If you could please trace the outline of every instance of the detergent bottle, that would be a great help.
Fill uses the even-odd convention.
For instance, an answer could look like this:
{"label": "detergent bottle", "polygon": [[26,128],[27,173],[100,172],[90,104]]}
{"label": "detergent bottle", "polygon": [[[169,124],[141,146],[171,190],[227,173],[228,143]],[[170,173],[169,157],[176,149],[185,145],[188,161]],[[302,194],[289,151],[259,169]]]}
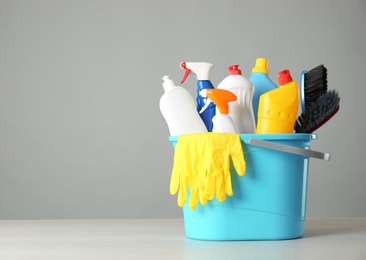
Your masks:
{"label": "detergent bottle", "polygon": [[254,85],[255,88],[252,102],[254,115],[256,124],[258,123],[258,109],[260,96],[264,93],[277,88],[276,84],[269,78],[268,61],[267,59],[263,58],[257,58],[256,61],[254,68],[252,69],[252,73],[249,79]]}
{"label": "detergent bottle", "polygon": [[293,81],[289,70],[284,70],[279,73],[279,77],[278,79],[280,87],[262,94],[259,101],[258,115],[257,134],[270,134],[293,133],[294,129],[294,125],[296,120],[299,102],[299,89],[297,83]]}
{"label": "detergent bottle", "polygon": [[231,133],[239,133],[238,129],[233,119],[229,115],[229,102],[238,100],[234,93],[227,90],[219,89],[203,89],[200,94],[204,97],[207,97],[207,106],[203,107],[201,112],[205,110],[209,103],[208,102],[212,103],[212,102],[216,104],[216,113],[212,120],[213,124],[213,128],[212,132]]}
{"label": "detergent bottle", "polygon": [[[180,65],[182,69],[185,69],[185,74],[181,82],[182,85],[190,73],[196,74],[197,80],[197,99],[196,97],[197,105],[197,111],[201,111],[204,106],[205,106],[207,99],[200,95],[200,91],[204,89],[213,89],[214,87],[210,80],[210,72],[214,65],[206,62],[182,62]],[[216,108],[215,104],[211,102],[207,109],[202,113],[200,115],[208,131],[211,132],[213,127],[212,119],[215,114]]]}
{"label": "detergent bottle", "polygon": [[175,86],[174,81],[170,79],[171,78],[167,75],[163,77],[163,87],[165,92],[162,96],[160,100],[160,110],[168,125],[171,136],[177,136],[182,134],[186,134],[208,132],[196,109],[196,106],[194,98],[191,95],[186,89],[180,86]]}
{"label": "detergent bottle", "polygon": [[242,76],[241,70],[239,69],[239,65],[233,65],[228,68],[229,74],[227,77],[223,79],[217,87],[217,89],[223,89],[228,90],[236,95],[237,99],[235,102],[229,102],[229,114],[235,123],[238,129],[239,133],[255,133],[256,129],[256,125],[253,111],[252,100],[255,88],[249,80]]}

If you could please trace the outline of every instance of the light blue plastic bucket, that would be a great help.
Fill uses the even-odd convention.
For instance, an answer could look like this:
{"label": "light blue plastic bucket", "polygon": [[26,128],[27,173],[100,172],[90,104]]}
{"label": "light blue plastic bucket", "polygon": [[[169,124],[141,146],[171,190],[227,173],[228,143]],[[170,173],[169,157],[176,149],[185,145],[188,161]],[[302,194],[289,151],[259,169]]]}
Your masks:
{"label": "light blue plastic bucket", "polygon": [[[184,222],[186,237],[203,240],[276,240],[297,238],[303,236],[306,210],[309,157],[260,147],[248,144],[252,138],[263,140],[278,144],[305,149],[309,149],[311,140],[317,137],[312,134],[242,134],[241,137],[246,165],[246,172],[244,176],[238,176],[232,165],[231,170],[231,176],[234,195],[226,198],[225,202],[219,202],[215,199],[206,203],[205,207],[198,204],[196,210],[191,210],[187,204],[183,208]],[[178,137],[170,137],[169,139],[175,147]]]}

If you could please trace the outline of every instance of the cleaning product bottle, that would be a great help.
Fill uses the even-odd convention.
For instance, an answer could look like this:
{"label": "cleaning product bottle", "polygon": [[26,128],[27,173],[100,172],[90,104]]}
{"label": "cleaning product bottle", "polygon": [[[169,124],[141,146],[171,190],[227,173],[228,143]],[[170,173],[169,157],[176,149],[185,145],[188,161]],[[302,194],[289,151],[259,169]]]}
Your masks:
{"label": "cleaning product bottle", "polygon": [[256,61],[254,68],[252,69],[252,73],[249,79],[254,85],[255,88],[252,102],[254,115],[256,124],[258,123],[258,109],[260,96],[264,93],[277,88],[276,84],[269,78],[268,61],[267,59],[263,58],[257,58]]}
{"label": "cleaning product bottle", "polygon": [[[213,126],[212,132],[231,133],[239,133],[238,129],[233,119],[229,115],[229,102],[238,100],[234,93],[227,90],[219,89],[203,89],[200,94],[204,97],[207,97],[207,102],[212,102],[216,104],[216,113],[212,120]],[[201,109],[204,111],[208,105],[207,105]]]}
{"label": "cleaning product bottle", "polygon": [[[182,69],[185,69],[185,74],[181,82],[182,85],[190,73],[196,74],[197,80],[197,99],[196,97],[197,105],[197,111],[201,111],[202,107],[206,105],[207,98],[200,96],[200,91],[204,89],[213,89],[214,87],[210,80],[210,72],[214,65],[209,63],[203,62],[182,62],[180,65]],[[200,114],[201,117],[208,131],[211,132],[213,127],[212,119],[215,114],[216,108],[215,104],[211,102],[210,106],[206,109],[204,113]]]}
{"label": "cleaning product bottle", "polygon": [[217,89],[223,89],[228,90],[236,95],[237,101],[229,103],[229,114],[235,123],[240,133],[255,133],[256,129],[256,125],[253,111],[252,102],[255,87],[253,85],[249,80],[242,76],[241,70],[239,69],[239,65],[233,65],[228,68],[229,76],[223,79],[217,87]]}
{"label": "cleaning product bottle", "polygon": [[165,93],[162,96],[160,100],[160,108],[161,112],[165,119],[168,125],[171,136],[177,136],[181,134],[185,134],[207,132],[206,128],[196,109],[196,106],[194,98],[191,95],[186,89],[180,86],[175,86],[174,82],[170,78],[167,74],[163,79],[164,80],[163,85]]}
{"label": "cleaning product bottle", "polygon": [[297,83],[292,80],[289,70],[284,70],[279,73],[279,77],[278,79],[280,87],[262,94],[259,101],[258,115],[257,134],[270,134],[293,133],[294,129],[294,125],[296,120],[299,102],[299,89]]}

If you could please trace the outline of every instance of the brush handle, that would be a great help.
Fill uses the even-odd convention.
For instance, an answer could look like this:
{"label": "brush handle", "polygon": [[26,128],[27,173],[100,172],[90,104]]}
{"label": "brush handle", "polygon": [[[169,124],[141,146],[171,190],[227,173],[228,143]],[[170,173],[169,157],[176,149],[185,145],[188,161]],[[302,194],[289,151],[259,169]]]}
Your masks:
{"label": "brush handle", "polygon": [[261,140],[253,138],[249,138],[247,142],[251,145],[274,150],[290,153],[307,157],[310,157],[324,160],[329,161],[331,156],[330,154],[312,150],[300,148],[292,146],[280,144],[268,141]]}
{"label": "brush handle", "polygon": [[305,74],[308,72],[305,70],[301,72],[300,83],[300,97],[301,111],[304,112],[305,112],[305,104],[306,106],[305,101]]}

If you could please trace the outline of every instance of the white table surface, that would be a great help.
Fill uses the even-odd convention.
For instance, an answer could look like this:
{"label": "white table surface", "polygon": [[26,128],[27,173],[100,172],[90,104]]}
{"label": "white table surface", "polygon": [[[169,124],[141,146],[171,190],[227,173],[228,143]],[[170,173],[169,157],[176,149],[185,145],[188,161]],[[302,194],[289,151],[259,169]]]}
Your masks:
{"label": "white table surface", "polygon": [[33,259],[41,260],[78,259],[101,259],[105,260],[112,259],[229,259],[276,259],[281,260],[292,259],[315,259],[348,260],[355,259],[366,260],[366,218],[347,218],[307,219],[305,226],[305,235],[299,239],[276,241],[235,241],[227,242],[193,240],[185,237],[182,219],[98,220],[0,220],[0,260]]}

